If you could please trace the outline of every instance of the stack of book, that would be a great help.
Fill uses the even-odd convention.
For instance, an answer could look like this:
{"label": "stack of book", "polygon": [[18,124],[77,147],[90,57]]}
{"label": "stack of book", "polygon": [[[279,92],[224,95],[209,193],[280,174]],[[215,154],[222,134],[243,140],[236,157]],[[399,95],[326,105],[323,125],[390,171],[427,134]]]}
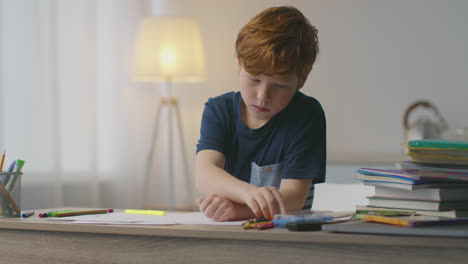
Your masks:
{"label": "stack of book", "polygon": [[406,153],[413,162],[420,163],[435,164],[432,166],[437,167],[437,164],[442,164],[441,167],[446,167],[445,164],[451,164],[455,167],[460,166],[466,169],[468,166],[468,141],[445,140],[441,139],[432,139],[430,140],[417,140],[409,141],[406,149]]}
{"label": "stack of book", "polygon": [[421,140],[409,141],[406,147],[406,153],[411,159],[399,164],[401,168],[390,170],[386,169],[362,168],[358,170],[356,178],[361,180],[367,185],[375,186],[375,195],[369,197],[369,205],[365,207],[358,207],[357,212],[373,212],[390,213],[397,211],[432,216],[459,217],[468,217],[468,141],[438,140]]}

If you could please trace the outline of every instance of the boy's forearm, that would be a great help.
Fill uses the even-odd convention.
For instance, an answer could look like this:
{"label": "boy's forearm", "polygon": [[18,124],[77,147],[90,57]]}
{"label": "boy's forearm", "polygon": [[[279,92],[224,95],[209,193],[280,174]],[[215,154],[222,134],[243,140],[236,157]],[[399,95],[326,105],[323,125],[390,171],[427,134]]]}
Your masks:
{"label": "boy's forearm", "polygon": [[235,206],[235,216],[231,221],[245,220],[248,219],[256,218],[255,214],[252,211],[246,204],[240,204],[236,203]]}
{"label": "boy's forearm", "polygon": [[300,180],[286,179],[282,181],[282,182],[279,190],[283,198],[283,199],[287,212],[302,210],[304,206],[310,187],[312,183],[312,180]]}
{"label": "boy's forearm", "polygon": [[296,195],[293,195],[283,194],[280,189],[280,194],[281,192],[284,199],[283,199],[286,209],[287,212],[298,211],[303,209],[305,201],[302,197],[296,197]]}
{"label": "boy's forearm", "polygon": [[[197,168],[195,173],[196,179],[196,186],[199,191],[206,195],[215,194],[225,197],[233,202],[240,204],[245,205],[244,196],[248,191],[255,187],[255,186],[237,179],[222,169],[213,166],[212,168]],[[293,189],[285,188],[280,188],[280,192],[283,198],[287,212],[302,210],[305,202],[305,196]],[[253,214],[249,208],[249,212]]]}
{"label": "boy's forearm", "polygon": [[222,169],[215,166],[208,166],[204,167],[198,166],[195,171],[195,176],[196,186],[199,191],[206,195],[215,194],[225,197],[233,202],[240,204],[245,204],[244,195],[250,190],[256,187],[248,183],[240,180],[231,175]]}

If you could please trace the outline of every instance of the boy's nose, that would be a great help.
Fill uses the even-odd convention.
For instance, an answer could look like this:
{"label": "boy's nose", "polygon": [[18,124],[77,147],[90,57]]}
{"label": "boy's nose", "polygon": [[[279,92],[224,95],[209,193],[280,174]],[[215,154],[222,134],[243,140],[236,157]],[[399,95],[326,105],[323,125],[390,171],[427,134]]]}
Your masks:
{"label": "boy's nose", "polygon": [[257,94],[257,99],[264,101],[268,101],[266,100],[270,99],[270,95],[269,90],[267,85],[263,85],[258,89]]}

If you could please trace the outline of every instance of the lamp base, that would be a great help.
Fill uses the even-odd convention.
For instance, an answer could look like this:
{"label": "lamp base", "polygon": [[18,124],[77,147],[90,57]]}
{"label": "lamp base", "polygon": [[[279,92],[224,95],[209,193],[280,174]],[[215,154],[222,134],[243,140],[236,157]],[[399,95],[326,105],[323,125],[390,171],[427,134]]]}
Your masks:
{"label": "lamp base", "polygon": [[[173,135],[172,130],[173,112],[175,112],[176,120],[176,131],[179,136],[180,150],[182,158],[181,160],[177,162],[178,166],[183,166],[189,200],[193,200],[194,199],[192,187],[192,183],[188,169],[183,131],[181,119],[178,102],[178,98],[174,96],[168,96],[164,97],[161,97],[158,107],[155,120],[150,148],[147,157],[143,196],[143,208],[152,207],[164,208],[168,210],[173,210],[178,208],[175,203],[174,176],[173,147],[172,137]],[[168,112],[168,124],[165,126],[168,130],[167,138],[168,146],[167,156],[168,170],[167,178],[168,182],[167,190],[168,194],[168,203],[165,207],[161,204],[151,204],[147,203],[149,193],[150,181],[152,174],[152,166],[155,146],[158,133],[158,128],[161,121],[161,114],[162,108],[166,108]],[[184,204],[183,208],[192,208],[195,206],[185,206]]]}

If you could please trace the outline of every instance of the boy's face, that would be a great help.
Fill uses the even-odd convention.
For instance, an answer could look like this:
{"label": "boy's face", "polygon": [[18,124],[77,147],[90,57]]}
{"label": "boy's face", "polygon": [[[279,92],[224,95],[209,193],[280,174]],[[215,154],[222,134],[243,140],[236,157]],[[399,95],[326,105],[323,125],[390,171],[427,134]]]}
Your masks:
{"label": "boy's face", "polygon": [[243,119],[247,126],[254,128],[262,126],[272,118],[276,114],[285,108],[289,103],[297,90],[298,84],[298,80],[297,75],[293,73],[281,75],[274,75],[270,76],[262,74],[258,75],[249,74],[241,65],[240,72],[240,90],[243,101],[245,105],[243,105]]}

